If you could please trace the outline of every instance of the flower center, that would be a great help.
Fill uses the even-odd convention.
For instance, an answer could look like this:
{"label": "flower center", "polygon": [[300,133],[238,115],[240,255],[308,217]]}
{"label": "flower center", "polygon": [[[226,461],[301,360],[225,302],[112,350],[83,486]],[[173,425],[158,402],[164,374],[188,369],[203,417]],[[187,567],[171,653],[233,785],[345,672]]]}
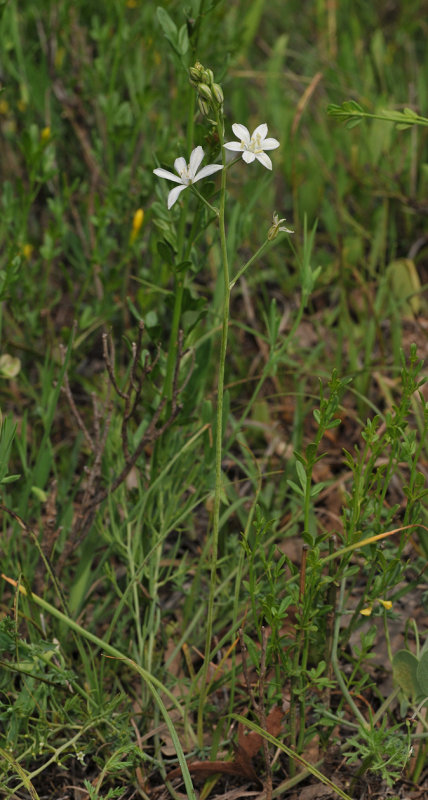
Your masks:
{"label": "flower center", "polygon": [[192,183],[192,177],[190,173],[189,168],[187,165],[184,169],[179,171],[179,174],[181,179],[183,183],[188,185]]}
{"label": "flower center", "polygon": [[258,153],[263,152],[262,144],[260,134],[256,134],[258,135],[252,137],[251,140],[249,149],[254,153]]}
{"label": "flower center", "polygon": [[246,150],[255,154],[263,152],[262,142],[261,139],[260,134],[255,135],[257,136],[252,136],[249,145],[242,140],[241,141],[241,149]]}

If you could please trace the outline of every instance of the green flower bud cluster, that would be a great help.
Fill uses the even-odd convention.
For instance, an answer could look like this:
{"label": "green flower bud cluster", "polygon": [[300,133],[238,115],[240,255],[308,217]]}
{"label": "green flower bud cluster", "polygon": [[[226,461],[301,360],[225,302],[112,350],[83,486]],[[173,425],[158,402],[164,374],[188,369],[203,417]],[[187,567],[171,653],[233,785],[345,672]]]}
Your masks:
{"label": "green flower bud cluster", "polygon": [[204,68],[200,62],[196,62],[194,66],[189,69],[190,82],[196,90],[198,94],[198,103],[200,111],[203,115],[208,117],[211,111],[221,109],[224,99],[223,92],[220,85],[214,82],[214,75],[212,70],[208,68]]}

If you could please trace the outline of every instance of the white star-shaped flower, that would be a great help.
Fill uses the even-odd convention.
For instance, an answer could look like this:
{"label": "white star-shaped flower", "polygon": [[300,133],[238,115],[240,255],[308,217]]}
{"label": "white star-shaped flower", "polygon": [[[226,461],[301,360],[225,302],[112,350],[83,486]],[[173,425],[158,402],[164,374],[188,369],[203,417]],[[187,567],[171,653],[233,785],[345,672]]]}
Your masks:
{"label": "white star-shaped flower", "polygon": [[271,160],[264,151],[275,149],[280,145],[279,141],[273,138],[266,138],[268,128],[265,122],[256,128],[251,136],[247,128],[243,125],[236,123],[232,125],[232,129],[235,135],[240,141],[237,142],[233,141],[224,144],[224,147],[229,150],[242,152],[242,158],[247,163],[251,163],[256,159],[264,166],[268,169],[272,170],[272,164]]}
{"label": "white star-shaped flower", "polygon": [[192,151],[188,165],[183,157],[180,157],[175,160],[174,165],[177,175],[162,168],[157,168],[152,171],[159,177],[165,178],[179,184],[170,191],[168,197],[168,210],[172,207],[178,198],[181,192],[188,186],[222,169],[222,165],[211,164],[204,167],[198,172],[198,170],[204,156],[203,147],[199,146]]}

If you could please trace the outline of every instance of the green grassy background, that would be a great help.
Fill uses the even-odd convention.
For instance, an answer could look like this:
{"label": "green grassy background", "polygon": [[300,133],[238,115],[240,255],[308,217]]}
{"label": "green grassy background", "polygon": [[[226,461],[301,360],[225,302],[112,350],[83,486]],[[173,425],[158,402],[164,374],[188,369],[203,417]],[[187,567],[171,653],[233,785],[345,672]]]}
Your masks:
{"label": "green grassy background", "polygon": [[[227,242],[232,274],[262,245],[276,210],[296,232],[254,263],[233,292],[226,378],[224,474],[214,645],[228,650],[247,612],[249,642],[258,640],[263,619],[273,630],[268,705],[280,698],[285,668],[302,695],[302,653],[318,653],[332,601],[316,560],[330,552],[332,534],[347,546],[361,530],[373,536],[399,524],[426,523],[427,413],[416,391],[427,346],[427,129],[417,126],[404,130],[381,120],[365,120],[351,129],[327,114],[327,105],[354,99],[371,113],[408,107],[427,115],[426,3],[308,2],[168,2],[162,6],[180,33],[181,53],[165,35],[169,27],[153,2],[8,1],[1,3],[0,186],[0,404],[3,420],[0,453],[3,511],[0,544],[2,572],[64,612],[66,617],[115,648],[173,692],[185,711],[185,723],[173,719],[185,752],[211,759],[228,734],[229,714],[243,709],[239,664],[226,660],[230,677],[217,676],[206,710],[206,741],[195,741],[193,723],[204,638],[214,469],[215,395],[222,289],[217,229],[191,200],[166,209],[166,185],[152,174],[201,143],[210,162],[219,156],[212,128],[196,114],[193,142],[187,141],[193,94],[187,70],[197,60],[211,68],[225,95],[226,141],[234,121],[253,129],[264,121],[281,147],[272,153],[273,173],[239,162],[228,175]],[[146,797],[174,762],[163,729],[142,746],[130,721],[135,718],[141,736],[158,728],[161,717],[148,681],[61,620],[47,615],[3,581],[0,587],[2,664],[0,712],[3,761],[0,786],[5,795],[37,791],[73,769],[77,784],[102,776],[94,797],[132,784]],[[182,223],[189,243],[181,324],[184,338],[179,377],[181,412],[158,442],[148,441],[125,481],[90,516],[88,498],[111,485],[123,467],[123,400],[110,387],[103,358],[102,333],[110,335],[117,383],[125,393],[140,320],[145,322],[140,363],[150,362],[126,437],[132,453],[161,403],[174,298],[174,253]],[[308,534],[313,550],[304,623],[307,651],[284,657],[284,569],[298,569],[276,559],[285,537],[302,533],[302,500],[287,481],[300,478],[293,450],[308,464],[307,444],[318,440],[312,411],[321,406],[319,378],[326,387],[335,368],[343,383],[325,390],[333,400],[327,414],[343,419],[338,437],[327,424],[320,452],[327,453],[328,469],[307,473],[316,485],[343,479],[342,496],[329,506],[310,501]],[[368,580],[357,603],[399,592],[407,562],[404,540],[381,558],[373,548],[363,552]],[[304,264],[322,267],[307,304],[301,301]],[[355,671],[355,692],[364,690],[364,662],[374,644],[367,641]],[[420,570],[428,546],[421,531],[413,555]],[[328,578],[339,582],[351,567],[347,556]],[[143,227],[132,237],[134,213],[143,208]],[[24,780],[19,769],[28,771],[35,788],[15,789]],[[355,572],[347,577],[349,597],[357,586]],[[378,413],[379,433],[364,427]],[[83,424],[78,425],[70,407],[71,394]],[[323,748],[333,732],[324,718]],[[307,742],[314,736],[315,716],[308,721]],[[61,392],[66,365],[70,392]],[[304,679],[309,695],[319,679]],[[387,745],[371,742],[371,753]],[[250,551],[240,547],[242,531]]]}

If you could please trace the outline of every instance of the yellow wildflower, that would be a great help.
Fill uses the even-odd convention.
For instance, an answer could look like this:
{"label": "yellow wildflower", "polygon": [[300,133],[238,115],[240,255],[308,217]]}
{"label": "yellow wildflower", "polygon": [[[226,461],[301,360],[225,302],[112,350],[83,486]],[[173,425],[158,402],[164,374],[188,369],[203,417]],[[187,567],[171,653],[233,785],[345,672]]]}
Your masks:
{"label": "yellow wildflower", "polygon": [[135,240],[141,227],[143,223],[144,217],[144,212],[142,208],[139,208],[135,213],[133,219],[132,226],[132,230],[130,236],[130,243],[132,244]]}
{"label": "yellow wildflower", "polygon": [[33,251],[33,245],[27,243],[22,246],[22,254],[27,261],[31,258]]}

